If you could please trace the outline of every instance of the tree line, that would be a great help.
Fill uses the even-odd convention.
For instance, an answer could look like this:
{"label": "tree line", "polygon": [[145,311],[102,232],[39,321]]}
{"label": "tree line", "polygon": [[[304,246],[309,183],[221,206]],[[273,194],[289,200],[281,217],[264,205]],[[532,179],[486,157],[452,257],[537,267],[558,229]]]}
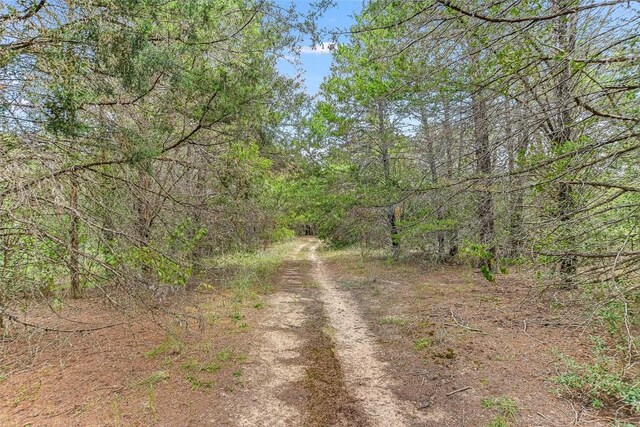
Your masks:
{"label": "tree line", "polygon": [[319,234],[337,244],[358,244],[385,250],[393,258],[417,256],[437,262],[471,261],[489,280],[517,265],[528,266],[544,288],[576,290],[596,303],[594,310],[611,327],[629,368],[637,358],[638,274],[640,270],[639,231],[640,186],[639,165],[640,9],[637,2],[615,1],[556,0],[497,2],[436,0],[416,2],[374,0],[365,3],[352,27],[336,34],[331,74],[325,81],[313,112],[306,120],[305,140],[316,148],[317,160],[308,168],[307,181],[296,186],[302,205],[300,220],[317,224]]}
{"label": "tree line", "polygon": [[90,289],[118,306],[118,294],[142,301],[162,288],[187,288],[202,269],[202,259],[219,253],[257,248],[290,234],[270,196],[277,191],[277,176],[286,166],[280,155],[281,126],[302,99],[299,83],[277,72],[277,61],[299,44],[300,33],[291,30],[306,25],[302,16],[275,3],[238,0],[212,0],[193,2],[93,0],[69,1],[23,1],[2,7],[0,74],[0,317],[16,320],[25,300],[80,297]]}
{"label": "tree line", "polygon": [[367,3],[349,32],[350,42],[335,45],[332,73],[323,84],[322,97],[309,121],[308,139],[324,146],[324,164],[318,164],[318,172],[325,175],[335,198],[329,209],[342,206],[340,219],[325,227],[327,235],[347,241],[375,240],[379,246],[426,252],[440,262],[464,251],[472,253],[488,272],[524,256],[554,267],[560,281],[568,286],[587,279],[631,280],[637,270],[638,146],[638,4],[615,2],[538,1],[525,3],[433,2],[374,1]]}

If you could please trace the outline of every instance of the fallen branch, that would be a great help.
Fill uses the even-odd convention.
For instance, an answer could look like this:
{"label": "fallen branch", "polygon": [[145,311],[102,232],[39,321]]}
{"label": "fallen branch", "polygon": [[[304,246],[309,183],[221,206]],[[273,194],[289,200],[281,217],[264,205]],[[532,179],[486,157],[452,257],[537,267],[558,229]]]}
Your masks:
{"label": "fallen branch", "polygon": [[447,397],[470,389],[472,388],[471,386],[467,386],[453,391],[446,394]]}
{"label": "fallen branch", "polygon": [[480,329],[467,326],[463,320],[459,320],[455,315],[452,309],[450,309],[451,315],[455,323],[456,324],[448,323],[442,323],[446,326],[449,326],[460,327],[464,329],[483,334],[487,335],[489,335]]}
{"label": "fallen branch", "polygon": [[526,319],[524,320],[523,321],[523,331],[526,336],[540,343],[545,344],[545,342],[541,340],[530,335],[527,331],[527,323]]}
{"label": "fallen branch", "polygon": [[76,329],[63,329],[48,327],[30,323],[19,319],[17,316],[12,314],[5,310],[0,309],[0,315],[8,318],[9,319],[26,327],[29,327],[47,332],[72,333],[90,332],[109,328],[114,327],[120,325],[127,324],[127,322],[120,322],[112,324],[88,328]]}

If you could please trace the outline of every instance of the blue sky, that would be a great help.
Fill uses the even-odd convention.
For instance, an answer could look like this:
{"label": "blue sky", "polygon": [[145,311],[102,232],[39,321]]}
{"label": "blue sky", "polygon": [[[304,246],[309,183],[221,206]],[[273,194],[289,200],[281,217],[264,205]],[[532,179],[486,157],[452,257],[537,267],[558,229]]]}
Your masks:
{"label": "blue sky", "polygon": [[[324,77],[328,75],[332,59],[331,55],[326,49],[313,51],[309,41],[306,46],[302,46],[302,50],[300,56],[300,71],[304,80],[307,93],[314,95],[318,92],[319,87]],[[345,29],[349,28],[354,21],[352,16],[359,11],[362,4],[362,0],[335,0],[335,6],[330,7],[319,20],[318,27],[325,30]],[[310,6],[313,2],[305,0],[279,0],[278,3],[289,4],[294,3],[297,9],[303,13],[309,10]],[[280,71],[288,75],[294,76],[298,74],[294,65],[293,65],[282,59],[279,64]]]}

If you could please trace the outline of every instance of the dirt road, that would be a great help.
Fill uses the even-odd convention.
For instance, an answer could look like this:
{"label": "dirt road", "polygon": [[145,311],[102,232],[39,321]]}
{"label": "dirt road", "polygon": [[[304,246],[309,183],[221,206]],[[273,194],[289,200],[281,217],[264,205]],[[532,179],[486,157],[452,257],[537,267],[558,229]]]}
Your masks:
{"label": "dirt road", "polygon": [[[271,311],[262,325],[262,340],[253,357],[256,362],[247,375],[246,397],[238,422],[242,426],[288,426],[309,424],[311,416],[320,424],[387,426],[423,425],[425,417],[420,414],[413,403],[399,400],[391,390],[391,376],[386,365],[378,359],[379,348],[354,302],[349,299],[349,295],[327,276],[324,264],[317,252],[318,240],[304,239],[285,268],[281,278],[285,285],[269,299]],[[328,364],[333,365],[332,377],[323,379],[322,388],[337,388],[339,392],[328,396],[319,389],[315,394],[309,385],[311,364],[327,364],[328,360],[317,360],[317,343],[320,333],[332,349],[323,356],[335,359]],[[322,407],[326,413],[317,414],[317,407]],[[305,354],[306,349],[316,354],[316,360],[312,360],[314,354]],[[348,409],[341,406],[348,402]],[[294,399],[304,395],[306,399]],[[332,403],[340,406],[332,408]]]}

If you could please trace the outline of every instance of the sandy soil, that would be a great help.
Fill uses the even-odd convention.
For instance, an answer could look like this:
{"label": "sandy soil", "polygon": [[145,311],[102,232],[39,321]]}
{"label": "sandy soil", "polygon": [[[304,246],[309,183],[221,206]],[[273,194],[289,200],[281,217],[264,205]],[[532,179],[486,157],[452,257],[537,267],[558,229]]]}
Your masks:
{"label": "sandy soil", "polygon": [[362,404],[371,426],[385,426],[424,425],[428,418],[417,411],[414,405],[409,402],[403,402],[395,396],[390,387],[390,378],[386,366],[376,356],[380,351],[375,341],[375,337],[369,330],[355,302],[339,290],[337,284],[329,279],[324,264],[316,255],[317,245],[313,245],[310,257],[315,266],[315,276],[322,290],[322,299],[330,325],[334,331],[338,358],[342,365],[345,373],[347,386]]}
{"label": "sandy soil", "polygon": [[[260,327],[261,343],[252,356],[254,362],[247,371],[247,384],[243,395],[250,397],[239,404],[237,425],[249,427],[254,426],[285,426],[302,425],[305,419],[304,414],[299,406],[283,397],[285,389],[293,388],[304,380],[306,367],[301,354],[304,342],[300,334],[300,330],[306,318],[304,311],[305,307],[312,300],[294,292],[284,290],[273,295],[268,304],[270,310]],[[301,286],[303,277],[299,267],[290,262],[286,264],[284,272],[280,277],[283,285]],[[291,255],[294,259],[307,243],[302,241]]]}

